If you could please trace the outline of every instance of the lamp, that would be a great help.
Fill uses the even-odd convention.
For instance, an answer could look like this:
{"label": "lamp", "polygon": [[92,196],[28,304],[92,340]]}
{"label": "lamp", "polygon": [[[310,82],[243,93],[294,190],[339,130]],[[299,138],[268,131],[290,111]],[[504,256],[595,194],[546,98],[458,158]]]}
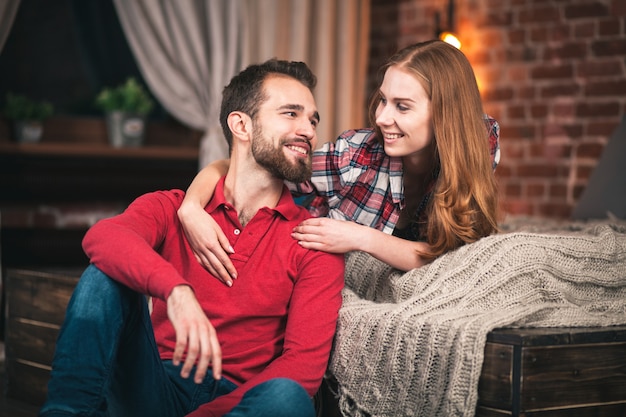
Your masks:
{"label": "lamp", "polygon": [[441,40],[454,46],[459,49],[461,49],[461,43],[460,41],[454,32],[454,0],[449,0],[448,4],[446,28],[442,29],[440,15],[439,11],[435,12],[435,37]]}

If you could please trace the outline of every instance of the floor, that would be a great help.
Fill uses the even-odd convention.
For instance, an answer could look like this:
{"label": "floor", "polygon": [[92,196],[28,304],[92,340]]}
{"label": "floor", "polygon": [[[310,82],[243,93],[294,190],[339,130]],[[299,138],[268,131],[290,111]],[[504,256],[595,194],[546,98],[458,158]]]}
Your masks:
{"label": "floor", "polygon": [[39,407],[34,405],[6,397],[5,394],[5,385],[6,381],[5,377],[4,356],[4,345],[0,340],[0,417],[37,417]]}

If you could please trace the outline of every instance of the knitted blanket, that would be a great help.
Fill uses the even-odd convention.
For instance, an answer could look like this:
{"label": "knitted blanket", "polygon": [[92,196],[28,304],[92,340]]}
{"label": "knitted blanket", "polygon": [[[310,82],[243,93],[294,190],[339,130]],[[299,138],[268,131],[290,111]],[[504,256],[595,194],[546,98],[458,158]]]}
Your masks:
{"label": "knitted blanket", "polygon": [[329,369],[339,383],[339,402],[344,416],[461,416],[474,416],[477,403],[478,382],[482,367],[487,333],[495,328],[508,327],[610,326],[626,323],[626,225],[614,223],[592,225],[546,232],[514,231],[491,236],[441,256],[429,265],[402,273],[363,253],[356,252],[346,255],[346,281],[335,343]]}

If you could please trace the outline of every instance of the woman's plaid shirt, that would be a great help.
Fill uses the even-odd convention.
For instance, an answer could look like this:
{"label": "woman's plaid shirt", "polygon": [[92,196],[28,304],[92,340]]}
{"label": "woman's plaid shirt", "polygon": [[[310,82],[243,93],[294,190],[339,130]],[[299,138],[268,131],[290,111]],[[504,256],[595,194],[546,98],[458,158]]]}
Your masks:
{"label": "woman's plaid shirt", "polygon": [[[314,193],[312,200],[307,206],[312,214],[317,217],[325,216],[336,219],[349,220],[375,228],[389,234],[393,232],[401,210],[404,205],[402,163],[401,158],[387,156],[372,129],[348,130],[341,134],[334,143],[327,143],[313,154],[313,171],[311,182],[289,187],[296,193]],[[485,120],[488,128],[490,150],[494,171],[499,161],[500,156],[499,139],[499,126],[496,120],[486,116]]]}

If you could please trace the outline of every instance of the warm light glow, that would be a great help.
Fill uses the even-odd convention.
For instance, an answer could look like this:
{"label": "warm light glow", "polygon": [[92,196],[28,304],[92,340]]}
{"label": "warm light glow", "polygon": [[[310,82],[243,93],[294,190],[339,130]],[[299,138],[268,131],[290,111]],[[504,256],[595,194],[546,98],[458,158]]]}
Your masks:
{"label": "warm light glow", "polygon": [[443,41],[457,48],[457,49],[461,49],[461,43],[459,39],[453,33],[449,32],[442,32],[439,37]]}

